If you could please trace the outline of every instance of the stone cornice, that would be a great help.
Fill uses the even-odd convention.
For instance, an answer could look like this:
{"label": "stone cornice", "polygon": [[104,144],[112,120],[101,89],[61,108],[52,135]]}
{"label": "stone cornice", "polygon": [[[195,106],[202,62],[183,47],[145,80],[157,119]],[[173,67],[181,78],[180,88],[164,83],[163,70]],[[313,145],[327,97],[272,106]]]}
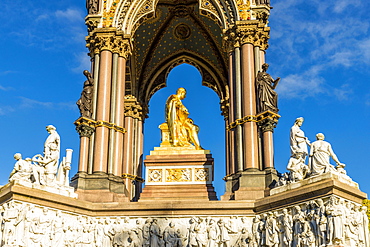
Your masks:
{"label": "stone cornice", "polygon": [[132,50],[131,47],[132,47],[131,43],[130,38],[121,31],[119,31],[115,28],[97,28],[90,32],[86,39],[86,43],[87,41],[86,47],[90,50],[89,56],[93,57],[98,54],[105,50],[110,51],[113,53],[119,54],[120,57],[128,58],[131,54]]}

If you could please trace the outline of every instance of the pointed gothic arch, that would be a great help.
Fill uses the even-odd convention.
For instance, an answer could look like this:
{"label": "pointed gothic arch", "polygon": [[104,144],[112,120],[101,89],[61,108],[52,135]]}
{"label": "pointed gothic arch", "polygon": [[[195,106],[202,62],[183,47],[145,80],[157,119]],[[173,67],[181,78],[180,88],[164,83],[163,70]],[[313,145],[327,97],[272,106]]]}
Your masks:
{"label": "pointed gothic arch", "polygon": [[[151,97],[155,92],[166,85],[166,79],[172,68],[181,63],[188,63],[196,67],[202,75],[202,84],[214,90],[219,95],[221,110],[225,120],[226,172],[227,192],[225,198],[247,198],[240,188],[248,188],[257,191],[253,196],[262,197],[264,193],[260,185],[266,186],[274,175],[272,132],[279,117],[275,112],[257,112],[257,100],[255,78],[263,63],[268,44],[269,34],[268,19],[270,8],[268,0],[89,0],[86,22],[89,33],[86,40],[92,62],[92,72],[95,82],[93,104],[91,118],[81,118],[75,121],[81,137],[81,149],[79,173],[84,174],[75,178],[76,187],[88,192],[99,179],[105,183],[99,183],[101,188],[130,200],[138,200],[142,182],[143,124],[148,112],[148,104]],[[258,172],[259,185],[251,183],[250,176],[255,176]],[[93,195],[85,192],[85,196]]]}

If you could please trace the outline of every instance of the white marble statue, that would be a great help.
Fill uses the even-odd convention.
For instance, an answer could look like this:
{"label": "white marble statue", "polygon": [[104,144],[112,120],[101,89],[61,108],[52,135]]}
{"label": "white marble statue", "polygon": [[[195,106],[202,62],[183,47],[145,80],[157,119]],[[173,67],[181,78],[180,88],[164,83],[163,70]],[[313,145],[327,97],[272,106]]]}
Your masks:
{"label": "white marble statue", "polygon": [[308,156],[308,150],[307,145],[311,145],[308,139],[303,132],[300,127],[302,126],[304,119],[303,117],[300,117],[296,119],[294,124],[291,128],[290,133],[290,142],[291,154],[298,153],[296,152],[302,153],[303,158],[305,161],[307,154]]}
{"label": "white marble statue", "polygon": [[304,154],[300,152],[297,152],[291,155],[293,156],[290,158],[287,166],[287,170],[290,171],[290,178],[292,182],[295,182],[303,180],[307,175],[309,173],[309,169],[307,165],[305,165],[304,160]]}
{"label": "white marble statue", "polygon": [[69,186],[69,170],[71,169],[72,155],[73,149],[66,149],[66,157],[63,157],[62,161],[58,167],[60,152],[60,137],[54,126],[48,125],[46,128],[49,134],[44,144],[44,150],[43,155],[39,154],[35,155],[32,159],[30,158],[22,159],[22,156],[19,152],[14,155],[16,162],[9,178],[9,182],[16,183],[23,186],[44,190],[49,192],[71,197],[77,198],[77,194],[74,192],[74,188]]}
{"label": "white marble statue", "polygon": [[9,178],[9,182],[16,181],[20,181],[31,182],[32,168],[31,164],[27,161],[22,159],[22,155],[20,153],[16,153],[13,158],[17,161],[16,162],[12,171]]}
{"label": "white marble statue", "polygon": [[71,168],[72,154],[73,150],[71,149],[66,149],[66,157],[63,157],[62,161],[59,166],[56,178],[58,184],[64,186],[69,186],[69,172]]}
{"label": "white marble statue", "polygon": [[333,165],[330,164],[330,157],[339,165],[341,164],[333,151],[331,146],[329,142],[324,141],[325,137],[322,133],[318,133],[316,136],[317,141],[315,141],[311,144],[310,155],[310,164],[311,176],[318,175],[331,171],[336,171]]}
{"label": "white marble statue", "polygon": [[49,125],[45,128],[49,134],[45,142],[43,156],[39,154],[34,156],[32,160],[36,163],[38,167],[35,171],[34,175],[37,183],[43,184],[44,185],[53,186],[56,178],[56,174],[58,169],[58,165],[60,154],[60,137],[56,130],[56,129],[53,125]]}

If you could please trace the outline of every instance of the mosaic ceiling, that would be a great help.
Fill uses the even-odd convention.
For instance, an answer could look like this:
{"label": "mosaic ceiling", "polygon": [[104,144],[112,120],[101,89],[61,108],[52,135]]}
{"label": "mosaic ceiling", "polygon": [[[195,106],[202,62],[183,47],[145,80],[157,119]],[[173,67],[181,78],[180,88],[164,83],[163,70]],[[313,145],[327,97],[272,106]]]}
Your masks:
{"label": "mosaic ceiling", "polygon": [[171,69],[182,63],[188,63],[196,67],[200,72],[203,78],[203,85],[210,87],[222,98],[226,95],[225,88],[227,69],[226,54],[222,48],[222,32],[219,21],[209,15],[207,16],[200,14],[198,1],[189,1],[185,4],[171,4],[166,1],[160,1],[157,6],[154,18],[144,21],[136,31],[134,37],[134,52],[133,57],[135,60],[135,78],[139,93],[143,102],[148,102],[150,98],[156,91],[165,86],[167,76]]}

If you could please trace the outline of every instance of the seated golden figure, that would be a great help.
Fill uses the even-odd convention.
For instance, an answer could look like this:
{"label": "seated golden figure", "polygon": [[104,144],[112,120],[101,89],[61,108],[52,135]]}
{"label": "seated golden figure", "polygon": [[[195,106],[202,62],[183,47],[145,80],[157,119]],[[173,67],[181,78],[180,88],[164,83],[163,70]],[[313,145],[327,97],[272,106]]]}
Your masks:
{"label": "seated golden figure", "polygon": [[165,111],[166,117],[166,122],[168,126],[170,136],[169,137],[171,145],[175,147],[187,147],[193,144],[197,150],[202,150],[198,137],[199,127],[193,123],[192,119],[188,117],[189,113],[186,107],[183,105],[181,100],[185,98],[186,94],[186,90],[183,88],[179,88],[176,94],[169,96],[166,102],[166,107]]}

